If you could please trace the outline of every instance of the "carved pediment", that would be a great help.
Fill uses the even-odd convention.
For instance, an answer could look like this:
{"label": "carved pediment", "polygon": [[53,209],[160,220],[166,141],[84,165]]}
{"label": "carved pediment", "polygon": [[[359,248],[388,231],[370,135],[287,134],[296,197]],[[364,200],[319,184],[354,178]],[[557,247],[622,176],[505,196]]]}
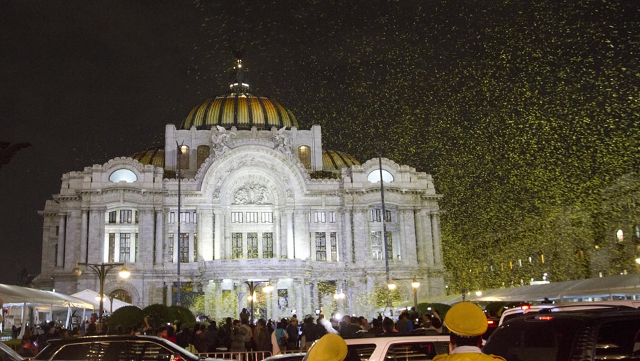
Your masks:
{"label": "carved pediment", "polygon": [[234,195],[233,205],[244,205],[251,204],[264,205],[273,204],[273,199],[271,194],[266,186],[262,184],[253,182],[250,182],[237,189]]}

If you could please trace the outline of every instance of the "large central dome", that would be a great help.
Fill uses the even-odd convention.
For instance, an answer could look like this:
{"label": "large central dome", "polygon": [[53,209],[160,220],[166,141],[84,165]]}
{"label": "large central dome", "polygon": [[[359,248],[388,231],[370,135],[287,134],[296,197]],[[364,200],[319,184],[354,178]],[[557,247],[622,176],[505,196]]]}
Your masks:
{"label": "large central dome", "polygon": [[243,82],[242,63],[239,59],[236,68],[236,78],[230,86],[230,92],[206,100],[194,107],[180,125],[178,129],[189,129],[194,126],[198,129],[210,129],[219,125],[228,129],[234,126],[238,129],[250,129],[254,126],[260,129],[270,129],[274,127],[280,128],[284,127],[289,128],[293,126],[298,127],[298,123],[293,113],[278,102],[270,98],[249,93],[249,85]]}

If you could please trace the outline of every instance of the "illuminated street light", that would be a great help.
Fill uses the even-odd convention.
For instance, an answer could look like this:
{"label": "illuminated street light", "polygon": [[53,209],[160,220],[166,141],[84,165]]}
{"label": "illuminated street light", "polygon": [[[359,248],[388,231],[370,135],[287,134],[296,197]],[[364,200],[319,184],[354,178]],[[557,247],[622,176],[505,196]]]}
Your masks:
{"label": "illuminated street light", "polygon": [[98,276],[100,285],[99,295],[100,299],[99,306],[99,319],[100,323],[102,320],[104,296],[104,285],[107,274],[114,268],[119,266],[123,266],[118,275],[122,278],[128,278],[131,273],[126,267],[126,262],[122,263],[103,263],[98,264],[86,263],[76,263],[76,267],[72,271],[73,274],[78,277],[82,275],[82,270],[77,266],[81,265],[89,268]]}
{"label": "illuminated street light", "polygon": [[418,308],[417,293],[417,291],[420,286],[420,282],[414,277],[412,281],[411,285],[413,289],[414,297],[414,309],[417,313]]}
{"label": "illuminated street light", "polygon": [[248,298],[250,302],[250,322],[252,326],[254,323],[254,311],[255,291],[256,287],[260,286],[261,284],[266,282],[268,284],[262,290],[267,293],[273,291],[274,287],[267,281],[260,281],[256,282],[252,281],[245,281],[249,288],[249,294]]}

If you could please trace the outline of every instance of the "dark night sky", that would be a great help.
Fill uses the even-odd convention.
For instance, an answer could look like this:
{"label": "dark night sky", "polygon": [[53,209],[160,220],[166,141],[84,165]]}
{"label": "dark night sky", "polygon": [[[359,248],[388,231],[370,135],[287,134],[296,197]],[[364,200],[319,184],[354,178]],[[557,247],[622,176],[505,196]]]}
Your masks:
{"label": "dark night sky", "polygon": [[[559,199],[572,198],[560,192],[577,188],[564,179],[588,183],[591,171],[601,175],[600,165],[581,164],[597,142],[594,158],[624,165],[611,173],[614,178],[627,171],[625,165],[637,163],[638,105],[638,1],[563,0],[465,1],[386,0],[340,1],[307,0],[233,1],[128,0],[104,1],[0,0],[0,141],[32,143],[0,169],[0,283],[15,283],[20,269],[39,274],[42,242],[42,219],[37,213],[59,188],[62,174],[162,144],[166,123],[179,123],[196,103],[226,91],[235,49],[245,49],[244,61],[254,93],[274,97],[294,112],[302,128],[322,124],[324,148],[347,151],[363,162],[375,154],[370,145],[377,138],[386,141],[390,159],[436,175],[436,186],[451,200],[452,214],[472,214],[459,223],[476,229],[474,203],[485,199],[506,209],[528,201],[510,195],[543,194],[555,184],[569,185],[557,192]],[[478,186],[500,166],[501,178],[488,179],[488,193]],[[523,165],[539,167],[530,173]],[[575,135],[566,143],[564,134]]]}

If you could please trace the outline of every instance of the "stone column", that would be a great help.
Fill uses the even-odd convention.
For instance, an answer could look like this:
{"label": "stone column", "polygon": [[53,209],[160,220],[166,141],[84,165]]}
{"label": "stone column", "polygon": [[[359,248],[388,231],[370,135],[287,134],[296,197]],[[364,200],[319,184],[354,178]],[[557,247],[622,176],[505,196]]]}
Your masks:
{"label": "stone column", "polygon": [[290,259],[310,259],[309,236],[308,210],[296,210],[294,222],[295,230],[295,234],[294,236],[295,242],[290,242],[288,246],[288,254]]}
{"label": "stone column", "polygon": [[81,233],[79,249],[79,256],[77,260],[79,262],[86,262],[87,250],[88,234],[89,214],[89,210],[85,208],[82,208],[81,221]]}
{"label": "stone column", "polygon": [[303,315],[307,313],[303,308],[304,279],[299,278],[294,278],[293,282],[295,283],[293,285],[295,289],[295,299],[294,301],[296,312],[299,316],[299,320],[303,320]]}
{"label": "stone column", "polygon": [[188,257],[189,263],[191,263],[195,262],[194,255],[194,249],[195,245],[194,238],[194,233],[192,232],[188,232],[188,245],[189,243],[188,252]]}
{"label": "stone column", "polygon": [[369,233],[369,223],[367,217],[368,209],[362,207],[354,209],[354,224],[358,225],[355,229],[354,235],[355,259],[356,263],[364,263],[370,258]]}
{"label": "stone column", "polygon": [[434,212],[431,219],[433,236],[433,249],[434,255],[435,267],[439,268],[443,268],[442,259],[442,249],[440,236],[439,221],[439,212]]}
{"label": "stone column", "polygon": [[417,238],[415,233],[415,222],[414,213],[412,209],[406,209],[402,211],[404,221],[403,224],[403,233],[405,237],[405,248],[403,251],[403,261],[406,263],[407,262],[413,265],[417,265],[417,256],[418,252]]}
{"label": "stone column", "polygon": [[433,267],[434,265],[434,254],[433,239],[432,226],[431,215],[426,210],[422,210],[420,216],[421,214],[421,222],[423,226],[425,235],[425,243],[424,247],[427,264],[428,266]]}
{"label": "stone column", "polygon": [[224,222],[223,212],[217,208],[214,212],[214,220],[215,224],[213,244],[214,259],[221,259],[223,256],[223,247],[222,249],[223,241],[223,231],[224,227],[223,220]]}
{"label": "stone column", "polygon": [[425,242],[426,242],[424,234],[423,217],[423,210],[416,210],[413,212],[414,224],[414,229],[416,244],[416,255],[417,263],[420,264],[424,262],[426,263],[425,249]]}
{"label": "stone column", "polygon": [[106,239],[105,238],[105,215],[106,209],[102,207],[97,209],[93,209],[89,216],[89,222],[90,226],[89,228],[88,251],[88,263],[101,263],[104,259],[104,252]]}
{"label": "stone column", "polygon": [[198,260],[195,261],[209,261],[213,259],[214,252],[213,245],[214,247],[213,240],[214,235],[213,224],[213,211],[208,209],[206,210],[199,210],[197,219],[198,237]]}
{"label": "stone column", "polygon": [[154,239],[155,247],[155,264],[159,265],[163,264],[165,259],[164,256],[164,235],[163,228],[164,230],[163,222],[164,218],[163,217],[163,213],[162,209],[155,209],[155,220],[156,218],[155,227],[155,241]]}
{"label": "stone column", "polygon": [[282,227],[281,223],[282,221],[281,216],[281,212],[278,210],[274,210],[273,218],[274,223],[273,244],[273,256],[278,259],[280,255],[280,250],[279,246],[281,241],[282,231],[281,233]]}
{"label": "stone column", "polygon": [[59,216],[58,243],[56,258],[57,267],[64,267],[64,255],[66,236],[66,213],[60,213]]}
{"label": "stone column", "polygon": [[340,228],[341,232],[340,233],[342,236],[338,243],[338,255],[339,261],[342,261],[346,263],[353,263],[352,255],[351,257],[353,251],[352,226],[351,218],[352,212],[349,208],[341,211],[341,217],[344,221],[342,223]]}
{"label": "stone column", "polygon": [[293,248],[294,236],[293,210],[287,209],[285,212],[286,217],[285,221],[287,230],[286,238],[282,240],[282,242],[280,245],[280,257],[284,257],[287,258],[291,254],[291,258],[293,258],[292,254],[288,253],[288,245],[291,244],[291,248]]}
{"label": "stone column", "polygon": [[[133,261],[146,265],[153,264],[153,248],[154,244],[153,240],[154,234],[154,216],[155,216],[153,208],[141,208],[138,210],[139,214],[138,235],[138,258]],[[135,235],[132,234],[131,254],[134,254],[135,244]]]}
{"label": "stone column", "polygon": [[222,247],[224,251],[221,258],[229,259],[232,257],[231,226],[230,228],[231,222],[231,215],[228,210],[224,215],[224,237],[222,241],[223,242]]}

